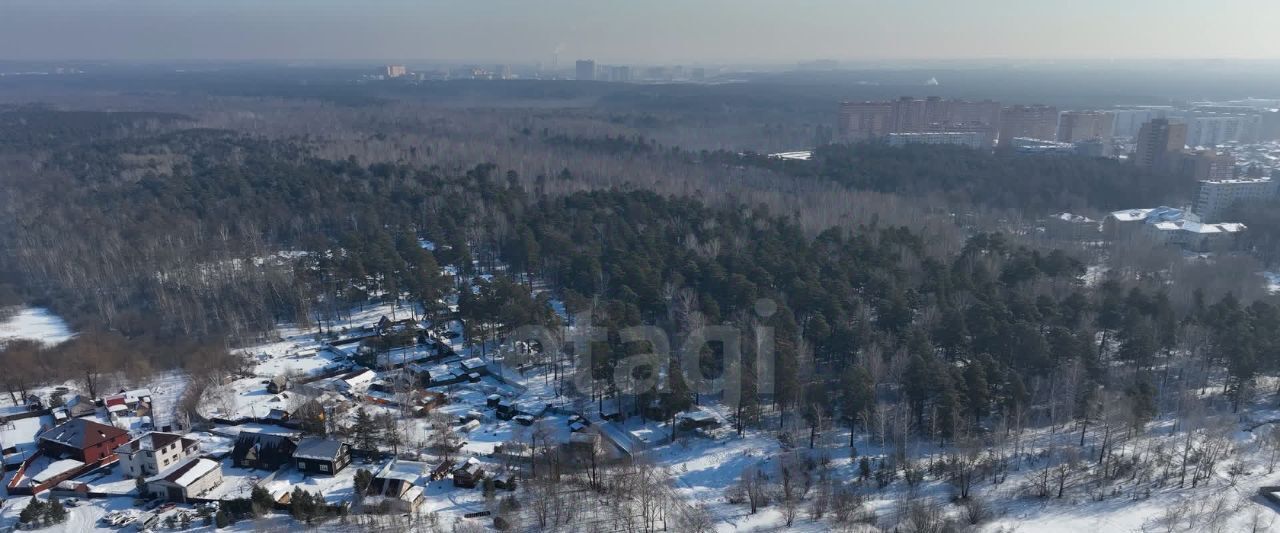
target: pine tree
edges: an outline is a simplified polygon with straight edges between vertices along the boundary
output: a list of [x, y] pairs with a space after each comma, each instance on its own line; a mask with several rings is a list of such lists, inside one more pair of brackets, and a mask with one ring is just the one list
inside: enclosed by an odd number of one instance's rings
[[355, 474], [353, 480], [354, 496], [357, 501], [362, 500], [372, 482], [373, 475], [369, 470], [363, 469], [358, 469]]
[[378, 443], [379, 429], [375, 419], [362, 407], [357, 409], [356, 419], [351, 429], [354, 439], [355, 447], [360, 450], [370, 452], [376, 452]]
[[230, 514], [224, 509], [219, 509], [214, 517], [215, 523], [215, 527], [220, 529], [228, 527], [231, 523]]
[[1154, 332], [1148, 320], [1143, 317], [1135, 317], [1126, 323], [1125, 327], [1121, 331], [1121, 345], [1117, 355], [1123, 360], [1131, 363], [1139, 369], [1145, 369], [1154, 364], [1154, 356], [1158, 346]]
[[403, 442], [403, 437], [397, 420], [389, 414], [380, 417], [380, 423], [375, 424], [378, 428], [378, 435], [383, 445], [392, 449], [394, 454], [398, 454], [398, 448]]
[[1157, 414], [1157, 409], [1155, 401], [1155, 391], [1153, 386], [1148, 382], [1144, 380], [1134, 385], [1127, 391], [1132, 409], [1131, 413], [1133, 425], [1136, 429], [1140, 429]]
[[979, 361], [971, 361], [964, 371], [964, 385], [967, 408], [972, 419], [975, 424], [986, 414], [989, 401], [989, 392], [985, 369]]
[[840, 409], [849, 424], [850, 432], [850, 446], [854, 446], [855, 428], [859, 423], [866, 425], [865, 413], [874, 406], [874, 392], [870, 377], [863, 367], [850, 365], [841, 376], [841, 386]]
[[948, 360], [953, 360], [964, 352], [968, 342], [968, 329], [964, 321], [964, 316], [952, 307], [948, 306], [943, 310], [942, 319], [934, 332], [934, 339], [943, 350]]
[[64, 522], [67, 518], [67, 512], [65, 507], [57, 497], [51, 497], [49, 504], [45, 507], [44, 514], [46, 523], [53, 524], [58, 524]]
[[36, 523], [43, 519], [45, 514], [45, 503], [34, 496], [32, 496], [27, 506], [20, 512], [19, 519], [22, 524], [31, 524]]
[[261, 486], [254, 486], [251, 492], [251, 507], [254, 515], [260, 517], [268, 513], [275, 506], [275, 501], [268, 490]]
[[299, 487], [295, 487], [291, 495], [289, 509], [290, 515], [296, 520], [307, 523], [315, 516], [315, 503], [311, 494]]
[[918, 424], [922, 425], [925, 407], [934, 389], [933, 385], [935, 381], [932, 369], [921, 355], [913, 355], [909, 361], [903, 377], [902, 385], [905, 390], [907, 398]]

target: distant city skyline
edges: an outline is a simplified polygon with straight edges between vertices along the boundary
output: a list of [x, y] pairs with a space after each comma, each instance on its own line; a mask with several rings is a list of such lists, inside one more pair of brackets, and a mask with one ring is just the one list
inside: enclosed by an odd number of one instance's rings
[[722, 0], [619, 2], [576, 0], [486, 0], [466, 2], [391, 0], [185, 0], [8, 0], [0, 5], [0, 60], [386, 60], [501, 61], [573, 68], [576, 59], [593, 59], [599, 64], [789, 63], [817, 59], [852, 61], [1002, 58], [1007, 59], [1280, 59], [1280, 40], [1272, 36], [1280, 15], [1280, 3], [1273, 0], [1189, 0], [1175, 3], [1162, 0], [1078, 0], [1067, 6], [1045, 2], [984, 0], [962, 3], [940, 0], [867, 1], [863, 0]]

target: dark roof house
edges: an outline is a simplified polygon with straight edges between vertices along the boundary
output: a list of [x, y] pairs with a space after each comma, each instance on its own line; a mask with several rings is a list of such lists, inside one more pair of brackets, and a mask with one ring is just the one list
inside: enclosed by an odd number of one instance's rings
[[297, 448], [293, 455], [298, 470], [306, 473], [333, 474], [339, 472], [351, 462], [350, 446], [340, 441], [316, 437], [307, 437], [298, 442]]
[[242, 431], [237, 438], [231, 453], [233, 464], [239, 467], [271, 470], [275, 470], [292, 461], [292, 456], [297, 447], [296, 443], [287, 436]]
[[473, 457], [468, 459], [452, 472], [453, 484], [458, 487], [473, 488], [484, 478], [485, 474], [483, 465]]

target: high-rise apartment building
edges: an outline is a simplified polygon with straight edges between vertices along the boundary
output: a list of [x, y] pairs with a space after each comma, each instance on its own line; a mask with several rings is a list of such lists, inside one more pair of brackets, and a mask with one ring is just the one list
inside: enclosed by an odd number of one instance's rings
[[[978, 132], [968, 131], [970, 132], [916, 132], [890, 133], [887, 140], [889, 145], [899, 147], [912, 144], [920, 144], [939, 145], [943, 144], [958, 145], [976, 149], [984, 148], [984, 136]], [[986, 142], [985, 147], [990, 147], [990, 142]]]
[[576, 77], [577, 80], [586, 80], [591, 81], [596, 79], [596, 64], [594, 60], [577, 60], [575, 65]]
[[1265, 141], [1280, 139], [1280, 109], [1270, 109], [1261, 112], [1258, 140]]
[[1229, 142], [1241, 142], [1250, 143], [1256, 141], [1262, 124], [1262, 116], [1258, 114], [1245, 114], [1195, 113], [1186, 118], [1187, 130], [1186, 144], [1193, 147], [1198, 146], [1211, 147]]
[[387, 78], [396, 78], [404, 76], [407, 74], [407, 68], [403, 65], [387, 65], [385, 68], [385, 74]]
[[1062, 113], [1059, 119], [1057, 141], [1071, 143], [1096, 140], [1107, 142], [1111, 141], [1114, 124], [1114, 117], [1111, 113], [1099, 111], [1068, 111]]
[[1114, 116], [1112, 137], [1132, 138], [1136, 137], [1142, 125], [1155, 119], [1167, 117], [1172, 108], [1168, 107], [1141, 107], [1129, 109], [1118, 109], [1109, 111]]
[[926, 118], [926, 101], [904, 96], [895, 102], [893, 107], [894, 115], [894, 132], [901, 133], [918, 132], [923, 131], [928, 122]]
[[1270, 179], [1263, 178], [1259, 179], [1241, 179], [1211, 180], [1201, 181], [1199, 192], [1194, 208], [1195, 214], [1199, 215], [1201, 222], [1210, 223], [1221, 222], [1223, 218], [1235, 204], [1249, 200], [1274, 198], [1277, 194], [1277, 183]]
[[977, 122], [931, 122], [924, 130], [925, 133], [974, 133], [979, 139], [978, 143], [983, 147], [989, 148], [993, 146], [996, 139], [997, 129], [996, 125], [987, 123]]
[[1001, 111], [1001, 103], [991, 100], [974, 101], [966, 100], [948, 100], [944, 102], [946, 121], [957, 123], [985, 124], [989, 126], [993, 133], [998, 131], [1000, 125]]
[[847, 102], [840, 105], [839, 130], [843, 140], [854, 142], [871, 139], [881, 139], [892, 133], [977, 133], [986, 147], [990, 146], [994, 140], [999, 123], [1000, 103], [991, 101], [944, 100], [938, 97], [930, 97], [922, 100], [909, 97], [902, 97], [894, 101], [874, 102]]
[[1016, 105], [1002, 109], [999, 132], [1000, 144], [1003, 146], [1011, 142], [1012, 138], [1027, 138], [1051, 141], [1057, 139], [1057, 134], [1059, 113], [1057, 107], [1041, 105]]
[[1166, 119], [1161, 118], [1152, 120], [1142, 125], [1138, 133], [1136, 144], [1135, 164], [1140, 167], [1163, 171], [1173, 170], [1172, 165], [1174, 156], [1184, 148], [1186, 143], [1187, 129], [1186, 124], [1173, 123]]
[[1210, 150], [1203, 150], [1193, 154], [1184, 155], [1184, 172], [1189, 174], [1197, 180], [1232, 180], [1235, 176], [1235, 158], [1229, 154], [1220, 154]]
[[857, 142], [882, 138], [895, 131], [894, 126], [894, 104], [890, 102], [845, 102], [840, 105], [838, 124], [838, 130], [842, 139], [848, 142]]
[[600, 68], [601, 74], [604, 77], [606, 81], [615, 82], [628, 82], [632, 81], [632, 76], [630, 66], [609, 66]]

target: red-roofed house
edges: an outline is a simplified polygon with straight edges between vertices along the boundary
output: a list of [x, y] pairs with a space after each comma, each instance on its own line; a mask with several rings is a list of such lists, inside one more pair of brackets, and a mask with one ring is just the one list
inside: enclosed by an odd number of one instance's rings
[[88, 464], [99, 464], [109, 462], [116, 458], [114, 450], [129, 441], [130, 435], [126, 430], [81, 418], [74, 418], [41, 434], [38, 445], [44, 455], [54, 457], [74, 458]]
[[6, 486], [9, 495], [24, 495], [35, 494], [48, 489], [63, 481], [74, 478], [99, 466], [116, 461], [115, 449], [129, 440], [129, 433], [125, 430], [81, 418], [73, 418], [68, 421], [40, 434], [38, 438], [37, 451], [25, 460]]

